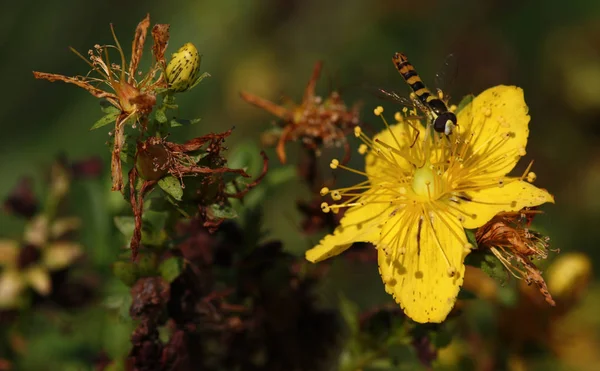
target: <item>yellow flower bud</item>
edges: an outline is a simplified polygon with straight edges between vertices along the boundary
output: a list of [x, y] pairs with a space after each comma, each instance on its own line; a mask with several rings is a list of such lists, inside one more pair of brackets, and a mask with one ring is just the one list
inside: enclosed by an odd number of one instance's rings
[[184, 92], [195, 86], [200, 79], [199, 72], [201, 58], [195, 46], [191, 43], [186, 43], [175, 53], [173, 53], [171, 59], [166, 68], [165, 75], [168, 83], [169, 89], [175, 92]]

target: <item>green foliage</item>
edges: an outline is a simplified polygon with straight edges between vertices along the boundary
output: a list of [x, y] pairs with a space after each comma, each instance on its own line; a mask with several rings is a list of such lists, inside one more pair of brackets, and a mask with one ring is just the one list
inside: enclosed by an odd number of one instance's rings
[[120, 114], [119, 110], [113, 107], [113, 110], [111, 110], [104, 116], [94, 123], [90, 129], [90, 130], [94, 130], [105, 126], [110, 124], [114, 124], [116, 120]]
[[170, 283], [174, 281], [183, 271], [183, 265], [181, 259], [177, 257], [172, 257], [163, 261], [160, 265], [158, 269], [162, 278], [166, 281]]

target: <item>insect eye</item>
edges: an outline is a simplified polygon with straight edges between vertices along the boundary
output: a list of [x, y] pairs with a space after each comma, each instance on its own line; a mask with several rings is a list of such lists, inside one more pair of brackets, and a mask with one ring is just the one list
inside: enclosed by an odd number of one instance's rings
[[457, 121], [456, 117], [453, 113], [449, 112], [444, 112], [436, 118], [433, 125], [435, 131], [441, 133], [445, 133], [446, 135], [450, 135], [454, 126], [455, 126]]
[[448, 119], [444, 114], [440, 115], [435, 119], [433, 126], [435, 131], [440, 133], [444, 133], [446, 128], [446, 123]]

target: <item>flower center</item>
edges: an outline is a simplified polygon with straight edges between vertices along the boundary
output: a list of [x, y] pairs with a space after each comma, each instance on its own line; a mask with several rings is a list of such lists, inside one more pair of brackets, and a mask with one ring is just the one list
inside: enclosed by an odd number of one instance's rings
[[412, 184], [412, 188], [416, 196], [417, 196], [423, 200], [434, 200], [438, 198], [440, 189], [439, 180], [429, 164], [427, 163], [422, 167], [417, 169], [414, 173]]

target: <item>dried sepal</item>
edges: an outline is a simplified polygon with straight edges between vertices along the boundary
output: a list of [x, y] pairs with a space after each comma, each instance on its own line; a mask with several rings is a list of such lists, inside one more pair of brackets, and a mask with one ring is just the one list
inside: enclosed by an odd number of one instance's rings
[[533, 217], [540, 211], [528, 209], [524, 209], [518, 212], [504, 212], [497, 215], [487, 223], [476, 231], [475, 236], [479, 248], [488, 248], [500, 261], [513, 276], [519, 279], [523, 279], [529, 284], [534, 283], [550, 305], [555, 306], [555, 303], [548, 289], [540, 270], [532, 261], [536, 259], [547, 259], [549, 249], [549, 238], [529, 228]]

